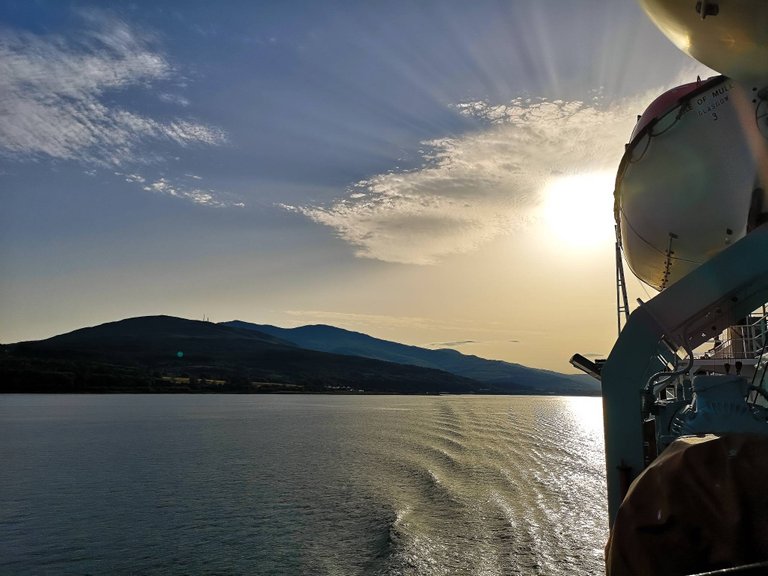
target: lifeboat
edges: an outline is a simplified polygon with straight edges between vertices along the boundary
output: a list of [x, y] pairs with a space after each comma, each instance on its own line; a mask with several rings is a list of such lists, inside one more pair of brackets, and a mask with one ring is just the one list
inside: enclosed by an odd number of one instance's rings
[[745, 85], [767, 86], [764, 82], [768, 76], [768, 11], [763, 0], [638, 0], [640, 4], [654, 23], [678, 48], [705, 65]]
[[617, 174], [615, 197], [615, 214], [627, 263], [635, 275], [654, 288], [663, 290], [741, 238], [765, 219], [768, 205], [768, 101], [760, 91], [723, 75], [677, 87], [659, 96], [639, 118], [626, 149]]

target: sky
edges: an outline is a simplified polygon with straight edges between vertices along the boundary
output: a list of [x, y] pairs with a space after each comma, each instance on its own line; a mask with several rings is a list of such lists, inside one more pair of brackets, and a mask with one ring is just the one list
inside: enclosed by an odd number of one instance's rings
[[[0, 343], [32, 340], [127, 317], [162, 314], [219, 322], [237, 319], [286, 327], [323, 323], [421, 347], [451, 347], [463, 352], [567, 373], [572, 353], [605, 357], [617, 336], [612, 202], [614, 175], [637, 116], [660, 92], [710, 72], [674, 48], [631, 0], [385, 1], [113, 1], [5, 0], [0, 6]], [[629, 278], [630, 297], [647, 299], [652, 291]]]

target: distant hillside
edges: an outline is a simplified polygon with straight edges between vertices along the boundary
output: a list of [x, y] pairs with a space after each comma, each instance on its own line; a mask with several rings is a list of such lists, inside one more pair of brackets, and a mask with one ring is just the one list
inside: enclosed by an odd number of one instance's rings
[[304, 349], [272, 335], [257, 331], [165, 316], [154, 316], [127, 319], [82, 329], [41, 341], [23, 342], [0, 347], [0, 391], [101, 392], [258, 392], [269, 391], [409, 393], [495, 393], [497, 388], [470, 379], [434, 369]]
[[326, 325], [311, 325], [288, 329], [269, 325], [254, 324], [237, 320], [222, 323], [222, 325], [269, 335], [307, 349], [331, 353], [350, 355], [441, 370], [482, 382], [510, 393], [565, 394], [600, 394], [599, 382], [590, 379], [574, 378], [555, 372], [530, 368], [520, 365], [497, 360], [488, 360], [472, 355], [466, 355], [451, 349], [434, 350], [378, 339], [365, 334]]

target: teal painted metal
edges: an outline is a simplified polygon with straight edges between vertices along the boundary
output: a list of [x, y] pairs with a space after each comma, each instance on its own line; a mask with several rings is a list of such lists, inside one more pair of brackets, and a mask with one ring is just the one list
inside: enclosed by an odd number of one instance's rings
[[[768, 224], [764, 224], [635, 310], [630, 316], [602, 370], [602, 378], [607, 481], [608, 488], [609, 522], [611, 526], [623, 496], [622, 482], [633, 479], [644, 469], [642, 395], [649, 378], [664, 367], [657, 355], [662, 339], [680, 348], [695, 348], [768, 301]], [[628, 470], [627, 478], [623, 479], [621, 469]]]

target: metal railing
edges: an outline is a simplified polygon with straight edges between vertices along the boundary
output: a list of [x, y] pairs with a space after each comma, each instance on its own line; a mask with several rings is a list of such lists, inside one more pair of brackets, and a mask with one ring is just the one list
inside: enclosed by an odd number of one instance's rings
[[710, 341], [712, 347], [699, 357], [706, 359], [730, 359], [735, 360], [754, 359], [759, 357], [765, 349], [768, 342], [768, 320], [766, 314], [766, 309], [764, 305], [759, 313], [754, 313], [744, 319], [743, 323], [729, 327], [722, 333]]

